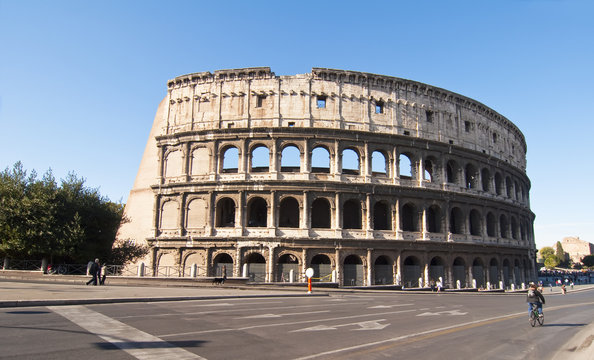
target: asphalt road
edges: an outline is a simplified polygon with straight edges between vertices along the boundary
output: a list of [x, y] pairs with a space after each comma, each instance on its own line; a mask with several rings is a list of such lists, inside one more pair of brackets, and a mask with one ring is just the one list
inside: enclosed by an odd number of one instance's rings
[[545, 326], [532, 328], [529, 324], [524, 295], [380, 293], [334, 293], [327, 297], [236, 299], [19, 308], [0, 308], [0, 358], [5, 359], [201, 359], [414, 359], [551, 359], [559, 350], [564, 359], [572, 359], [572, 354], [564, 349], [575, 334], [594, 321], [594, 290], [559, 295], [546, 295]]

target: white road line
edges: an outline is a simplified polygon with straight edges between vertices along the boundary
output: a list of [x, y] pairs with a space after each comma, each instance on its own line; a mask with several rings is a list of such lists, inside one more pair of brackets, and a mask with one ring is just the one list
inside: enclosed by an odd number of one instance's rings
[[321, 310], [317, 311], [313, 311], [305, 312], [294, 313], [276, 314], [270, 313], [253, 315], [238, 317], [234, 319], [248, 319], [267, 318], [277, 318], [287, 316], [303, 315], [306, 314], [306, 315], [318, 313], [326, 313], [331, 311], [329, 310]]
[[183, 333], [165, 334], [158, 335], [160, 337], [172, 337], [190, 335], [209, 333], [240, 331], [248, 330], [258, 328], [295, 325], [327, 321], [333, 321], [347, 319], [366, 317], [372, 317], [381, 315], [396, 314], [400, 313], [413, 312], [417, 310], [401, 310], [399, 311], [395, 311], [378, 313], [368, 314], [364, 314], [349, 316], [330, 318], [310, 320], [291, 322], [281, 323], [265, 324], [249, 326], [237, 328], [228, 328], [207, 330], [187, 332]]
[[142, 331], [82, 306], [50, 306], [49, 309], [88, 331], [90, 333], [98, 336], [130, 354], [138, 359], [145, 360], [180, 359], [206, 359], [197, 355], [182, 348], [179, 348], [157, 337]]

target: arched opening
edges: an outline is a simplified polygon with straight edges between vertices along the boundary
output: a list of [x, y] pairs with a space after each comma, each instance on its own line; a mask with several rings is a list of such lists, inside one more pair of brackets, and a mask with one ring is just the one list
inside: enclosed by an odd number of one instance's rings
[[361, 209], [360, 202], [355, 200], [349, 200], [344, 203], [343, 208], [343, 229], [361, 229]]
[[455, 234], [463, 234], [464, 232], [464, 221], [463, 214], [461, 209], [457, 207], [455, 207], [451, 209], [450, 216], [450, 224], [449, 229], [450, 233]]
[[465, 288], [467, 283], [466, 276], [466, 267], [465, 262], [462, 258], [458, 257], [453, 262], [452, 272], [454, 285], [457, 288]]
[[500, 173], [496, 173], [495, 176], [495, 191], [497, 195], [502, 195], [503, 191], [503, 181], [502, 177]]
[[519, 236], [518, 235], [518, 225], [515, 217], [513, 215], [511, 218], [511, 233], [512, 239], [517, 240], [518, 240]]
[[299, 228], [299, 203], [295, 198], [291, 197], [286, 197], [280, 202], [279, 221], [279, 227], [294, 228]]
[[182, 158], [183, 156], [181, 151], [176, 150], [168, 153], [165, 159], [164, 164], [164, 177], [176, 177], [182, 175]]
[[209, 150], [204, 147], [200, 147], [193, 150], [190, 157], [190, 175], [204, 175], [210, 173], [210, 157]]
[[281, 172], [291, 172], [296, 173], [300, 172], [300, 150], [296, 146], [291, 145], [284, 147], [281, 153]]
[[522, 282], [523, 280], [521, 276], [522, 274], [520, 263], [517, 259], [515, 260], [514, 261], [514, 270], [515, 280], [515, 284], [518, 284]]
[[506, 288], [508, 285], [513, 283], [512, 273], [510, 270], [510, 263], [508, 259], [504, 259], [502, 269], [503, 273], [503, 277], [504, 285]]
[[401, 226], [403, 231], [407, 231], [412, 232], [418, 231], [418, 216], [416, 208], [413, 204], [407, 203], [402, 207]]
[[359, 155], [355, 150], [351, 149], [344, 149], [342, 155], [342, 173], [345, 174], [355, 175], [359, 175], [360, 173]]
[[490, 173], [488, 169], [487, 168], [483, 168], [481, 172], [481, 176], [482, 188], [483, 191], [488, 192], [491, 190]]
[[222, 198], [217, 202], [216, 209], [216, 218], [215, 227], [235, 227], [235, 208], [236, 210], [235, 204], [233, 200], [229, 198]]
[[506, 177], [505, 181], [506, 185], [506, 194], [508, 198], [513, 198], [513, 183], [510, 177]]
[[444, 260], [440, 257], [436, 257], [431, 258], [429, 269], [429, 273], [430, 281], [432, 281], [436, 282], [441, 281], [442, 285], [442, 287], [446, 279], [445, 276], [445, 266]]
[[314, 276], [312, 277], [312, 281], [321, 282], [332, 282], [332, 268], [330, 259], [327, 255], [319, 254], [313, 257], [311, 261], [311, 267], [314, 271]]
[[266, 146], [260, 145], [252, 149], [251, 157], [250, 172], [269, 172], [269, 165], [270, 157], [269, 150]]
[[431, 233], [441, 233], [441, 211], [438, 205], [431, 205], [427, 210], [426, 217], [427, 227], [427, 231]]
[[331, 228], [331, 214], [330, 205], [327, 199], [323, 198], [318, 198], [312, 202], [311, 219], [311, 228]]
[[494, 257], [490, 261], [489, 274], [489, 278], [492, 288], [498, 288], [500, 279], [499, 275], [498, 262]]
[[424, 168], [423, 179], [428, 182], [436, 182], [434, 178], [435, 171], [434, 166], [435, 162], [430, 158], [427, 158], [424, 163]]
[[480, 213], [476, 209], [472, 209], [469, 216], [470, 234], [474, 236], [482, 236], [482, 230], [481, 217]]
[[375, 203], [373, 210], [373, 228], [376, 230], [391, 230], [390, 222], [391, 224], [390, 218], [390, 214], [389, 207], [387, 203], [383, 201], [379, 201]]
[[374, 151], [372, 154], [372, 175], [376, 176], [379, 175], [387, 175], [388, 164], [387, 163], [386, 156], [380, 151]]
[[249, 281], [256, 282], [266, 282], [266, 260], [261, 254], [257, 253], [250, 253], [246, 258], [247, 269], [248, 273]]
[[221, 253], [216, 256], [213, 261], [213, 265], [215, 272], [215, 277], [222, 277], [225, 275], [229, 277], [233, 275], [233, 259], [230, 255], [225, 253]]
[[402, 179], [412, 179], [413, 174], [412, 163], [411, 158], [406, 154], [400, 154], [399, 159], [399, 177]]
[[393, 284], [393, 263], [389, 257], [381, 255], [377, 258], [374, 265], [374, 272], [375, 284], [384, 285]]
[[502, 215], [501, 214], [499, 223], [500, 227], [500, 237], [503, 238], [508, 238], [509, 235], [508, 232], [509, 225], [508, 224], [507, 217], [504, 215]]
[[208, 209], [207, 203], [204, 199], [196, 198], [198, 199], [193, 199], [188, 203], [186, 213], [186, 228], [189, 229], [204, 228], [207, 223]]
[[465, 187], [468, 189], [475, 189], [479, 186], [477, 186], [478, 178], [478, 174], [476, 169], [472, 164], [468, 164], [465, 169]]
[[496, 219], [493, 213], [489, 212], [487, 215], [487, 235], [490, 237], [495, 237], [496, 235]]
[[239, 150], [235, 147], [229, 147], [224, 150], [223, 155], [223, 166], [222, 173], [238, 173], [239, 155]]
[[363, 265], [361, 260], [359, 256], [354, 255], [350, 255], [345, 258], [344, 263], [344, 279], [343, 286], [364, 286], [364, 272]]
[[299, 263], [298, 259], [295, 255], [291, 254], [284, 254], [278, 259], [276, 276], [278, 282], [289, 282], [291, 278], [290, 276], [292, 271], [295, 280], [298, 280], [300, 275], [299, 268]]
[[458, 166], [456, 162], [452, 160], [451, 160], [447, 162], [446, 171], [446, 181], [449, 183], [453, 184], [457, 184], [458, 182]]
[[479, 288], [483, 287], [484, 288], [486, 284], [485, 281], [484, 266], [483, 262], [480, 258], [476, 258], [473, 262], [472, 272], [473, 276], [473, 278], [476, 282], [476, 287]]
[[267, 204], [265, 200], [259, 197], [253, 197], [248, 203], [248, 210], [247, 217], [248, 221], [247, 226], [250, 227], [267, 227]]
[[312, 173], [330, 173], [330, 153], [326, 148], [322, 147], [317, 147], [312, 150], [312, 160], [311, 164], [312, 168]]
[[415, 287], [422, 287], [422, 277], [421, 264], [419, 259], [414, 256], [409, 256], [404, 260], [403, 267], [403, 286], [408, 288]]
[[179, 212], [179, 207], [177, 201], [166, 201], [162, 204], [159, 225], [159, 229], [164, 230], [171, 230], [179, 228], [178, 220]]

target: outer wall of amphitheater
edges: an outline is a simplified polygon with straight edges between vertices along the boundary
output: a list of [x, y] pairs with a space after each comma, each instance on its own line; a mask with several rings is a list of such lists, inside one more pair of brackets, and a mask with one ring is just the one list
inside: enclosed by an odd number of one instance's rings
[[526, 174], [526, 144], [524, 136], [511, 121], [477, 101], [443, 89], [405, 79], [350, 71], [315, 68], [308, 74], [278, 77], [266, 67], [195, 73], [169, 80], [167, 97], [160, 104], [125, 212], [130, 221], [121, 227], [117, 238], [151, 246], [150, 254], [143, 260], [149, 276], [210, 276], [247, 277], [256, 282], [303, 282], [305, 269], [314, 268], [314, 281], [334, 282], [342, 286], [400, 285], [406, 287], [423, 287], [441, 280], [446, 288], [518, 286], [535, 279], [534, 215], [529, 208], [530, 182]]

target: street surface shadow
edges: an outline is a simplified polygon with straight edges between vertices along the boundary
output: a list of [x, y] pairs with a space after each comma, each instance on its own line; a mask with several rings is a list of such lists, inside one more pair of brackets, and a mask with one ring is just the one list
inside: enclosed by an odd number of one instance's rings
[[186, 341], [146, 341], [136, 342], [130, 341], [118, 342], [116, 347], [115, 343], [103, 342], [95, 343], [95, 346], [103, 350], [115, 350], [138, 349], [147, 349], [168, 348], [172, 348], [176, 347], [181, 348], [186, 348], [201, 347], [203, 343], [206, 343], [206, 341], [194, 340], [190, 340]]
[[7, 314], [42, 314], [51, 313], [48, 311], [28, 311], [25, 310], [21, 311], [10, 311], [4, 312]]
[[541, 326], [546, 327], [574, 327], [585, 326], [589, 324], [578, 323], [578, 324], [563, 323], [549, 324], [547, 324], [545, 323], [545, 324]]

